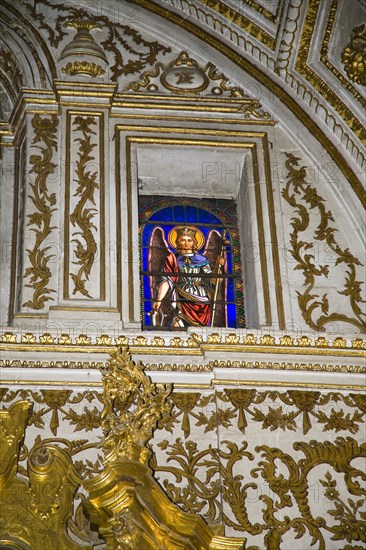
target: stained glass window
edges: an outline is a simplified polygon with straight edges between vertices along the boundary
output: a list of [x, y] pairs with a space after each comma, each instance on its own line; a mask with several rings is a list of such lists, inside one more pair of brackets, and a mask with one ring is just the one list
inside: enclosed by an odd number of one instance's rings
[[143, 329], [181, 330], [189, 326], [225, 327], [236, 328], [245, 326], [243, 286], [240, 257], [240, 248], [235, 201], [223, 199], [202, 199], [140, 196], [141, 291], [142, 317]]

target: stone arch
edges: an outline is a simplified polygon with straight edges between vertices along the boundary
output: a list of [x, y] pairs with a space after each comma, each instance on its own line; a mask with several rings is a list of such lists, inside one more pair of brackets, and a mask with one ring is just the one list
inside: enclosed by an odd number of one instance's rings
[[1, 41], [6, 49], [10, 51], [16, 58], [16, 64], [21, 77], [21, 85], [25, 88], [46, 89], [50, 89], [57, 74], [55, 61], [44, 39], [32, 23], [28, 20], [26, 15], [7, 3], [3, 3], [1, 18], [2, 36]]

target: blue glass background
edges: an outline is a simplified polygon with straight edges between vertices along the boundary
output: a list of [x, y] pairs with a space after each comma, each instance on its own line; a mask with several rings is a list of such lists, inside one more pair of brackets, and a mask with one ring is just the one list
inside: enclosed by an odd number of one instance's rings
[[[215, 215], [205, 209], [194, 206], [186, 205], [174, 205], [158, 210], [145, 221], [143, 216], [141, 239], [142, 251], [141, 255], [142, 271], [148, 271], [149, 267], [148, 263], [150, 238], [155, 227], [160, 226], [164, 231], [166, 241], [169, 231], [178, 224], [182, 224], [197, 225], [204, 235], [206, 240], [210, 231], [215, 228], [221, 233], [225, 226]], [[234, 283], [233, 279], [227, 278], [227, 302], [233, 302], [226, 305], [227, 313], [228, 327], [233, 328], [237, 327], [237, 317], [236, 312]], [[150, 284], [150, 277], [146, 275], [142, 275], [142, 297], [144, 305], [144, 326], [151, 327], [151, 320], [148, 314], [152, 308], [152, 298]], [[226, 252], [226, 274], [232, 274], [232, 258], [231, 247], [227, 245]], [[207, 224], [213, 224], [209, 227], [201, 226], [200, 223]], [[198, 252], [204, 254], [204, 248]], [[151, 221], [156, 223], [146, 223]], [[162, 226], [159, 222], [163, 222]]]

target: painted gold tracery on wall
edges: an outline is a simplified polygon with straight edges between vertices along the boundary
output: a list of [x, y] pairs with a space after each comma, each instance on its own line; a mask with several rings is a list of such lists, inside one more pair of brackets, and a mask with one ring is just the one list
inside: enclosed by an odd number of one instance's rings
[[[339, 245], [335, 235], [337, 229], [331, 224], [335, 222], [332, 212], [326, 209], [325, 200], [318, 194], [317, 189], [306, 181], [306, 166], [298, 168], [300, 159], [291, 154], [287, 154], [286, 167], [288, 171], [287, 178], [287, 184], [281, 193], [286, 201], [296, 210], [297, 216], [292, 218], [291, 224], [293, 231], [290, 236], [291, 254], [297, 262], [296, 268], [304, 273], [306, 291], [297, 291], [298, 301], [303, 317], [308, 325], [315, 330], [324, 330], [326, 325], [334, 321], [339, 321], [351, 324], [359, 328], [362, 332], [366, 332], [366, 315], [363, 309], [364, 300], [361, 295], [361, 290], [363, 282], [358, 276], [358, 266], [362, 266], [362, 262], [352, 254], [350, 250]], [[343, 289], [337, 291], [339, 295], [347, 297], [349, 304], [354, 316], [352, 317], [342, 312], [329, 312], [333, 305], [329, 303], [328, 292], [321, 297], [313, 292], [317, 290], [317, 277], [328, 277], [329, 265], [316, 265], [314, 254], [314, 242], [324, 242], [336, 258], [334, 267], [344, 264], [345, 268], [345, 280]], [[318, 224], [313, 235], [313, 242], [307, 242], [301, 239], [301, 235], [309, 228], [315, 207], [319, 218]]]
[[53, 300], [51, 293], [56, 291], [48, 286], [52, 275], [49, 265], [50, 261], [53, 256], [50, 252], [50, 247], [46, 245], [45, 241], [55, 227], [52, 223], [52, 216], [56, 209], [56, 194], [48, 192], [47, 183], [48, 178], [55, 172], [56, 166], [53, 161], [53, 154], [57, 147], [57, 138], [56, 133], [59, 123], [57, 116], [49, 118], [42, 118], [37, 113], [32, 120], [32, 124], [34, 131], [32, 146], [39, 150], [41, 155], [30, 155], [29, 162], [32, 168], [29, 172], [30, 176], [35, 175], [34, 183], [28, 183], [31, 190], [30, 198], [35, 208], [31, 214], [27, 214], [28, 221], [27, 225], [35, 235], [35, 240], [32, 248], [26, 250], [30, 266], [25, 268], [24, 278], [29, 280], [26, 286], [33, 290], [32, 298], [24, 303], [22, 306], [37, 310], [43, 309], [47, 300]]
[[[86, 298], [99, 297], [91, 294], [90, 282], [97, 252], [99, 251], [100, 266], [99, 283], [100, 290], [98, 294], [104, 295], [104, 224], [104, 162], [103, 146], [100, 142], [100, 134], [103, 142], [103, 121], [100, 116], [93, 116], [93, 114], [73, 113], [71, 117], [72, 123], [67, 127], [72, 137], [67, 141], [70, 148], [67, 153], [70, 160], [70, 172], [66, 186], [66, 238], [65, 247], [69, 251], [65, 259], [65, 270], [73, 282], [72, 295], [79, 293]], [[69, 298], [69, 279], [66, 280], [65, 298]]]

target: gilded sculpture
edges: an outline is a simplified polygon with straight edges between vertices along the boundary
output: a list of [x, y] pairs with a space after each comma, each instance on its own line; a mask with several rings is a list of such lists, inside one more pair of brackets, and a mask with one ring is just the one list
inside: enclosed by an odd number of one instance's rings
[[364, 86], [366, 85], [366, 24], [362, 24], [362, 25], [355, 27], [352, 32], [351, 40], [344, 49], [342, 53], [342, 61], [348, 77], [351, 81]]

